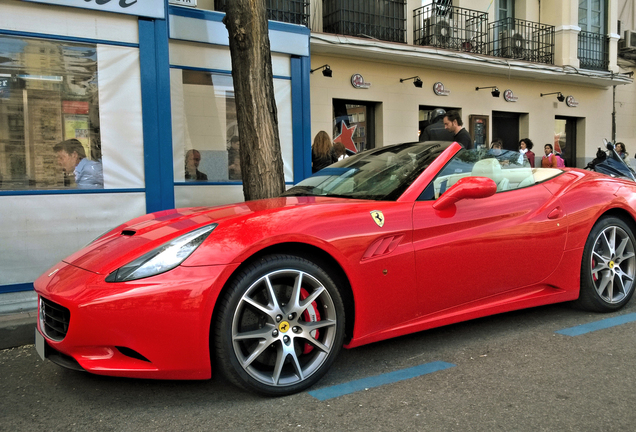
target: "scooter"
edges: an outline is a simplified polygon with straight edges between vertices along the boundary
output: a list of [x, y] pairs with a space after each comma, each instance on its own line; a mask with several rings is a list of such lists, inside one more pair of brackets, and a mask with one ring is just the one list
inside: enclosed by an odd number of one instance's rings
[[636, 173], [620, 156], [615, 150], [614, 144], [606, 140], [604, 140], [606, 151], [599, 147], [595, 157], [586, 167], [586, 169], [598, 172], [615, 177], [626, 178], [636, 182]]

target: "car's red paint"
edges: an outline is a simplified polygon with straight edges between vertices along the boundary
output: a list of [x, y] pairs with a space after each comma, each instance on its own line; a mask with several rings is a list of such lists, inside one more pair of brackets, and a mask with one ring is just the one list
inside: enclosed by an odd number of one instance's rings
[[[74, 358], [84, 369], [97, 374], [166, 379], [202, 379], [211, 377], [209, 338], [217, 299], [240, 265], [268, 248], [276, 246], [293, 250], [300, 244], [323, 251], [345, 275], [354, 302], [355, 322], [347, 347], [353, 347], [417, 331], [510, 310], [577, 299], [579, 290], [579, 275], [584, 244], [595, 221], [606, 212], [620, 213], [629, 221], [636, 219], [636, 184], [574, 169], [531, 187], [508, 191], [481, 199], [462, 199], [442, 210], [435, 210], [433, 201], [417, 201], [417, 197], [460, 148], [457, 144], [448, 147], [395, 202], [318, 197], [286, 197], [218, 207], [174, 210], [147, 215], [128, 222], [45, 272], [34, 284], [38, 295], [68, 308], [71, 315], [68, 333], [62, 341], [46, 340], [56, 350]], [[158, 275], [130, 282], [105, 283], [105, 275], [169, 240], [211, 222], [219, 224], [200, 247], [177, 268]], [[130, 348], [145, 357], [146, 361], [123, 355], [117, 347]], [[382, 210], [385, 225], [379, 226], [370, 215], [373, 210]]]

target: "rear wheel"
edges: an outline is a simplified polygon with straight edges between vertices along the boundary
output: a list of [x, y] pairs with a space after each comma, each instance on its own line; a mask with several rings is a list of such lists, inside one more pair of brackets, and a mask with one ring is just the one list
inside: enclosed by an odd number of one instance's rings
[[636, 270], [635, 240], [631, 228], [622, 220], [615, 217], [603, 217], [594, 225], [585, 245], [581, 270], [581, 285], [580, 296], [576, 303], [583, 308], [590, 310], [605, 312], [618, 310], [626, 304], [633, 295]]
[[328, 274], [316, 264], [296, 256], [272, 255], [247, 268], [238, 276], [220, 304], [215, 334], [215, 344], [218, 363], [225, 376], [238, 385], [268, 395], [284, 395], [301, 391], [317, 382], [326, 372], [342, 346], [344, 334], [344, 309], [340, 294]]

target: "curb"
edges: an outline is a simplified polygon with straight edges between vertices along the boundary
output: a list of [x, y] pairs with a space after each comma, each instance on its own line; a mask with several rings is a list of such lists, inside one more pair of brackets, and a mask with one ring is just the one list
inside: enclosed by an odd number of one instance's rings
[[37, 311], [24, 312], [6, 315], [0, 315], [0, 350], [17, 347], [34, 343], [34, 334], [37, 318]]

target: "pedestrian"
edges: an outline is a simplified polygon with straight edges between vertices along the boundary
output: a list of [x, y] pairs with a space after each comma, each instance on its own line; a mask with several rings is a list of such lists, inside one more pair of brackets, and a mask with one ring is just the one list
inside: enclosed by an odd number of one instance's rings
[[312, 174], [338, 161], [335, 155], [332, 142], [326, 131], [319, 131], [316, 135], [312, 147]]
[[558, 164], [556, 157], [553, 153], [553, 148], [552, 144], [545, 144], [544, 148], [545, 156], [543, 156], [542, 161], [542, 167], [545, 168], [557, 168]]
[[459, 143], [463, 148], [470, 149], [472, 148], [472, 140], [467, 130], [463, 127], [463, 123], [461, 117], [457, 111], [450, 111], [445, 114], [443, 121], [445, 129], [453, 133], [453, 140]]
[[518, 162], [521, 165], [523, 165], [523, 158], [527, 159], [531, 167], [534, 168], [535, 164], [535, 154], [530, 150], [534, 147], [532, 142], [529, 138], [525, 138], [519, 141], [519, 152], [521, 155]]

